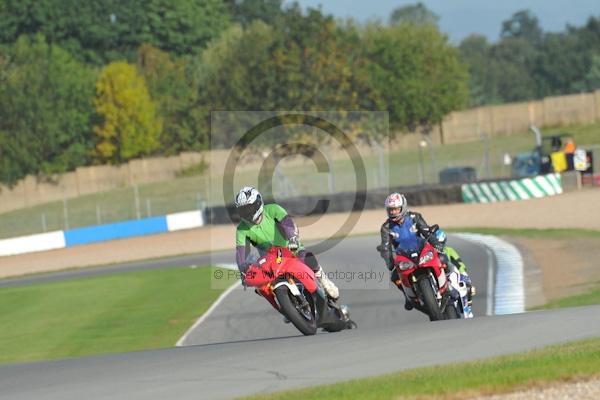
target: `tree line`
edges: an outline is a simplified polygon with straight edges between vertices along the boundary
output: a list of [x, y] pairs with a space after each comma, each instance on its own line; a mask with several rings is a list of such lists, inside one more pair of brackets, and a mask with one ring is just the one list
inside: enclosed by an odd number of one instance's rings
[[[169, 155], [216, 146], [219, 142], [209, 143], [211, 110], [388, 110], [392, 132], [429, 127], [440, 122], [446, 113], [474, 104], [516, 100], [503, 91], [486, 87], [499, 80], [488, 79], [490, 54], [502, 54], [496, 47], [508, 40], [522, 42], [518, 26], [497, 44], [482, 43], [478, 38], [469, 38], [454, 47], [436, 25], [436, 16], [420, 4], [398, 8], [392, 13], [389, 23], [373, 22], [359, 26], [350, 20], [339, 21], [317, 9], [302, 10], [298, 4], [283, 6], [282, 0], [146, 0], [81, 2], [73, 0], [0, 0], [0, 181], [10, 185], [29, 174], [45, 176], [74, 169], [84, 165], [121, 163], [133, 158], [154, 155]], [[585, 85], [595, 85], [593, 70]], [[575, 90], [580, 86], [556, 89], [552, 81], [552, 90]], [[586, 40], [599, 42], [591, 33]], [[526, 89], [520, 95], [531, 95]]]

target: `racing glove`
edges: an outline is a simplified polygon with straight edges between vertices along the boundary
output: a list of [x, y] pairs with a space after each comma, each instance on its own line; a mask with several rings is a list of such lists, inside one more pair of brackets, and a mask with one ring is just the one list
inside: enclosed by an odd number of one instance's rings
[[288, 241], [288, 249], [293, 252], [297, 251], [299, 248], [299, 240], [297, 236], [292, 236]]

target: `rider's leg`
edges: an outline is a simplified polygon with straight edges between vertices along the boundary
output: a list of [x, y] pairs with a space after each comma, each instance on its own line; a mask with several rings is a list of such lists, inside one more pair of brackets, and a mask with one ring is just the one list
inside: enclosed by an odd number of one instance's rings
[[329, 279], [318, 262], [314, 254], [311, 252], [302, 251], [298, 253], [299, 258], [301, 258], [305, 264], [311, 268], [315, 273], [315, 275], [330, 298], [336, 301], [339, 297], [339, 290], [335, 284]]
[[412, 310], [414, 306], [412, 302], [408, 297], [405, 292], [403, 286], [402, 286], [400, 278], [396, 269], [393, 269], [390, 278], [392, 282], [403, 294], [405, 299], [405, 303], [404, 308], [407, 310]]
[[469, 290], [468, 295], [468, 299], [470, 303], [472, 297], [476, 295], [476, 288], [472, 283], [470, 278], [468, 274], [466, 265], [461, 258], [457, 251], [453, 248], [447, 246], [445, 250], [451, 263], [457, 268], [460, 274], [467, 278], [464, 280], [467, 282], [467, 286]]

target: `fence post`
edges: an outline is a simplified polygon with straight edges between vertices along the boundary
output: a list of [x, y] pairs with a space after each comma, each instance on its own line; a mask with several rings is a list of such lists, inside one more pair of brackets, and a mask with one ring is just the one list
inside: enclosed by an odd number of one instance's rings
[[69, 229], [68, 210], [67, 200], [66, 197], [65, 198], [63, 194], [63, 209], [64, 225], [64, 229], [67, 230]]
[[97, 222], [99, 226], [102, 222], [101, 217], [101, 212], [99, 204], [96, 204], [96, 212]]
[[135, 184], [133, 185], [134, 193], [134, 201], [135, 205], [136, 217], [138, 220], [141, 218], [140, 209], [140, 204], [139, 193], [137, 184]]

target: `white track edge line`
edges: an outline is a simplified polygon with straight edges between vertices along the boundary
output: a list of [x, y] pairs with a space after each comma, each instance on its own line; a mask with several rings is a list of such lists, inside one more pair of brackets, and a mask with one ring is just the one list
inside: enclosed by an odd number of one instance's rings
[[189, 335], [194, 330], [208, 318], [214, 311], [225, 299], [231, 292], [241, 286], [241, 281], [238, 281], [227, 289], [226, 291], [222, 293], [206, 312], [197, 319], [196, 321], [175, 344], [176, 347], [180, 347], [184, 345], [184, 343]]

